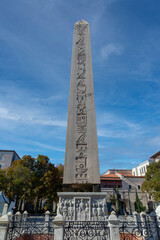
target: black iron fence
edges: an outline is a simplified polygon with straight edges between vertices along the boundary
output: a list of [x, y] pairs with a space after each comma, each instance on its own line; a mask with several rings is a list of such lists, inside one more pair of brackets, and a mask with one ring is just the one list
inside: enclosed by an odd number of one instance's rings
[[140, 217], [140, 215], [136, 215], [135, 217], [131, 216], [131, 217], [125, 220], [124, 219], [122, 220], [119, 219], [119, 224], [120, 240], [158, 240], [160, 239], [159, 230], [157, 219], [156, 217], [151, 217], [148, 215], [145, 214]]
[[[110, 240], [113, 235], [115, 230], [116, 230], [121, 240], [160, 240], [160, 221], [157, 222], [157, 218], [155, 214], [148, 215], [144, 213], [139, 214], [135, 213], [134, 215], [126, 217], [120, 215], [116, 221], [117, 223], [116, 225], [114, 220], [110, 218], [105, 221], [66, 221], [62, 224], [63, 240]], [[28, 214], [23, 214], [17, 213], [11, 217], [8, 228], [6, 240], [54, 240], [54, 234], [53, 219], [48, 212], [43, 216], [28, 216]]]
[[20, 216], [17, 216], [13, 215], [11, 219], [10, 223], [8, 227], [7, 235], [7, 239], [5, 240], [53, 240], [54, 238], [54, 233], [53, 224], [51, 220], [45, 221], [45, 220], [44, 216], [43, 219]]

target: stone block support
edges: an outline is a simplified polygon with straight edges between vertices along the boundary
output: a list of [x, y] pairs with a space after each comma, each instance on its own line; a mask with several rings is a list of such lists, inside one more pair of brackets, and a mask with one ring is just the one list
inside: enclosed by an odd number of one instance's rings
[[6, 240], [7, 230], [9, 222], [8, 216], [6, 215], [5, 215], [1, 217], [0, 220], [0, 240]]
[[120, 240], [119, 225], [119, 219], [118, 221], [116, 214], [115, 216], [115, 212], [112, 212], [110, 216], [109, 217], [108, 222], [109, 220], [110, 235], [110, 240]]
[[63, 240], [64, 225], [64, 220], [61, 214], [58, 214], [53, 221], [54, 227], [54, 240]]

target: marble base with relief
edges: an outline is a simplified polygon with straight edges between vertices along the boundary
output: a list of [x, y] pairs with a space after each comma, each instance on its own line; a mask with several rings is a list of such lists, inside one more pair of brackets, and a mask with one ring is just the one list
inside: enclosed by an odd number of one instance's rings
[[67, 221], [103, 221], [107, 219], [108, 217], [108, 213], [106, 203], [106, 193], [98, 192], [60, 192], [58, 193], [59, 199], [59, 201], [57, 209], [57, 214], [61, 214], [62, 215], [64, 220]]

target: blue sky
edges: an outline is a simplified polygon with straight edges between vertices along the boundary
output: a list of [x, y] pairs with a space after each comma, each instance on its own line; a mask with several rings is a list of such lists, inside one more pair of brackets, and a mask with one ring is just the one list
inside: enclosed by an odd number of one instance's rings
[[101, 173], [111, 168], [131, 168], [143, 161], [160, 149], [160, 18], [160, 2], [155, 0], [39, 0], [0, 0], [0, 149], [15, 150], [20, 156], [31, 155], [35, 157], [39, 154], [47, 155], [53, 163], [64, 163], [66, 132], [70, 77], [73, 31], [74, 23], [81, 19], [86, 19], [90, 24], [93, 70], [97, 125], [100, 168]]

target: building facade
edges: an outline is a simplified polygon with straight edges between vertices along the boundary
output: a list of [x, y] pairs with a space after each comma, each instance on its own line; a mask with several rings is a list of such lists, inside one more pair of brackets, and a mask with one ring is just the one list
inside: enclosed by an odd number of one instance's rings
[[154, 161], [155, 162], [159, 162], [160, 160], [160, 151], [158, 151], [158, 152], [151, 156], [150, 159]]
[[147, 165], [148, 167], [151, 163], [155, 162], [151, 159], [150, 159], [148, 160], [147, 160], [143, 162], [137, 166], [132, 169], [132, 175], [135, 176], [145, 176], [145, 175], [147, 171]]
[[137, 166], [132, 169], [132, 175], [137, 176], [145, 176], [145, 175], [147, 171], [147, 166], [148, 166], [153, 163], [155, 162], [159, 162], [160, 160], [160, 151], [159, 151], [154, 154], [147, 160], [143, 162]]
[[[143, 182], [145, 178], [144, 176], [136, 176], [132, 174], [132, 170], [112, 169], [111, 169], [102, 174], [101, 177], [101, 191], [106, 193], [107, 198], [107, 202], [109, 210], [110, 211], [117, 208], [117, 200], [119, 203], [119, 209], [121, 214], [131, 214], [135, 211], [136, 207], [136, 191], [138, 195], [138, 196], [144, 207], [146, 207], [146, 210], [152, 211], [156, 206], [156, 204], [152, 198], [146, 193], [142, 193], [141, 188]], [[111, 204], [115, 198], [116, 202], [115, 206], [111, 205]]]
[[11, 167], [12, 162], [21, 158], [19, 156], [14, 150], [0, 150], [0, 169], [7, 169], [10, 165]]
[[[11, 167], [12, 162], [16, 160], [19, 160], [20, 158], [18, 154], [13, 150], [0, 150], [0, 169], [7, 169], [10, 165]], [[2, 213], [3, 209], [5, 203], [3, 198], [2, 196], [2, 192], [0, 192], [0, 214]], [[12, 211], [13, 206], [14, 208], [15, 203], [13, 202], [11, 202], [10, 206], [8, 211]]]

